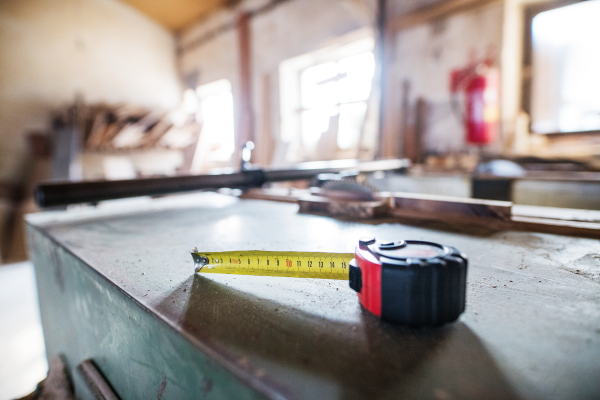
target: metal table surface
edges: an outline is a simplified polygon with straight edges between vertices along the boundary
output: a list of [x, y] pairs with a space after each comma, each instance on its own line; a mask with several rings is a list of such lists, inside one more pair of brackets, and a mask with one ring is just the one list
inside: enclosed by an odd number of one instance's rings
[[[495, 232], [480, 228], [450, 228], [431, 223], [416, 227], [385, 220], [370, 222], [343, 221], [319, 216], [297, 214], [297, 205], [240, 199], [212, 193], [204, 193], [156, 199], [142, 206], [41, 213], [28, 216], [29, 245], [36, 272], [47, 354], [64, 354], [71, 370], [84, 359], [92, 358], [122, 399], [251, 398], [336, 398], [493, 399], [522, 398], [600, 399], [600, 243], [596, 240], [516, 231]], [[350, 252], [359, 237], [372, 235], [384, 239], [408, 238], [435, 241], [454, 246], [469, 255], [467, 309], [457, 322], [438, 329], [410, 330], [379, 320], [361, 308], [356, 296], [345, 281], [224, 275], [195, 276], [189, 250], [196, 245], [201, 251], [250, 250], [276, 250]]]

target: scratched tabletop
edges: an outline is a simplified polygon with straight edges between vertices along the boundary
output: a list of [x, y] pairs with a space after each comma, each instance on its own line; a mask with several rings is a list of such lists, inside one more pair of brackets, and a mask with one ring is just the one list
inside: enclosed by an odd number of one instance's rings
[[[600, 393], [600, 241], [590, 239], [526, 232], [489, 230], [484, 227], [454, 227], [432, 222], [409, 226], [387, 219], [360, 222], [298, 213], [298, 205], [241, 199], [213, 193], [201, 193], [102, 207], [28, 215], [29, 250], [35, 266], [48, 357], [62, 353], [72, 370], [82, 360], [92, 358], [121, 399], [184, 398], [399, 399], [599, 399]], [[469, 256], [467, 308], [457, 322], [435, 329], [408, 329], [380, 320], [361, 308], [356, 295], [345, 281], [230, 275], [195, 275], [190, 249], [197, 247], [201, 252], [243, 250], [351, 252], [360, 236], [373, 236], [380, 239], [415, 239], [442, 243], [458, 248]]]

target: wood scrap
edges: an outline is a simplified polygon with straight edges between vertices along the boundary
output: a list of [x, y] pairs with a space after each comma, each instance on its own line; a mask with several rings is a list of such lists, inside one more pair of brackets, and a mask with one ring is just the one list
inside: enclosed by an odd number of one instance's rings
[[298, 189], [293, 187], [289, 188], [283, 188], [279, 187], [277, 188], [250, 188], [245, 190], [240, 194], [240, 198], [268, 200], [273, 201], [291, 203], [296, 203], [300, 197], [306, 196], [310, 193], [308, 189]]
[[145, 136], [140, 142], [140, 148], [150, 148], [155, 147], [161, 138], [174, 124], [167, 118], [167, 114], [165, 112], [158, 120], [147, 132]]
[[600, 238], [600, 223], [573, 221], [559, 219], [541, 218], [514, 216], [512, 220], [511, 228], [516, 230], [533, 231], [571, 236], [579, 236], [596, 238]]
[[149, 134], [154, 126], [158, 124], [161, 119], [165, 117], [165, 113], [158, 111], [149, 111], [142, 118], [134, 122], [128, 123], [111, 141], [114, 147], [119, 148], [136, 148], [144, 146], [144, 140]]
[[102, 138], [107, 128], [110, 123], [111, 115], [107, 110], [100, 109], [93, 118], [93, 123], [86, 141], [85, 148], [91, 149], [99, 147], [102, 142]]
[[505, 201], [497, 201], [467, 198], [461, 198], [446, 196], [420, 194], [401, 192], [388, 193], [382, 192], [379, 196], [390, 197], [392, 202], [392, 207], [397, 216], [406, 211], [432, 215], [437, 214], [444, 218], [450, 215], [457, 215], [463, 217], [467, 216], [471, 217], [496, 219], [507, 221], [511, 219], [512, 211], [511, 213], [512, 203]]
[[[127, 104], [115, 105], [101, 104], [83, 105], [83, 123], [78, 123], [77, 128], [81, 130], [86, 151], [112, 152], [135, 149], [172, 148], [180, 149], [187, 148], [192, 140], [198, 136], [196, 130], [200, 128], [192, 116], [177, 126], [172, 122], [170, 113], [164, 110], [154, 110]], [[75, 126], [75, 122], [70, 113], [65, 110], [56, 112], [56, 118], [64, 126]], [[162, 140], [168, 134], [168, 140]]]
[[568, 208], [546, 207], [527, 205], [519, 205], [515, 204], [512, 208], [513, 217], [534, 218], [538, 218], [554, 220], [561, 220], [579, 222], [591, 222], [600, 223], [600, 211], [594, 210], [572, 209]]
[[[344, 214], [341, 209], [331, 208], [326, 202], [332, 200], [312, 195], [309, 190], [278, 188], [248, 189], [239, 197], [287, 202], [299, 202], [302, 212], [320, 213], [335, 216], [346, 216], [362, 218], [392, 217], [408, 224], [419, 224], [423, 221], [440, 221], [447, 224], [460, 226], [462, 225], [479, 226], [499, 231], [506, 230], [520, 230], [583, 237], [600, 238], [600, 211], [564, 209], [549, 207], [514, 205], [509, 202], [439, 196], [411, 193], [381, 192], [377, 194], [380, 199], [389, 199], [387, 213], [381, 208], [368, 211], [368, 204], [354, 206], [354, 216], [351, 212]], [[352, 207], [346, 209], [352, 211]]]
[[333, 215], [361, 219], [370, 219], [388, 215], [390, 207], [388, 198], [382, 198], [371, 201], [358, 201], [335, 198], [329, 198], [321, 196], [309, 195], [298, 198], [299, 210], [302, 213], [312, 213]]

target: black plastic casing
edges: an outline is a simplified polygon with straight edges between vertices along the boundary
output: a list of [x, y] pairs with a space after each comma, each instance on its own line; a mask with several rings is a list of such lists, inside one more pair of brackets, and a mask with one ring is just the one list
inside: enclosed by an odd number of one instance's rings
[[[356, 264], [361, 270], [359, 275], [372, 274], [377, 268], [381, 268], [381, 278], [380, 293], [381, 299], [380, 316], [384, 319], [412, 327], [439, 326], [456, 320], [465, 309], [466, 299], [466, 284], [468, 261], [466, 256], [453, 247], [420, 241], [406, 241], [406, 246], [417, 245], [430, 245], [443, 249], [440, 254], [432, 257], [391, 258], [386, 256], [387, 251], [381, 251], [381, 242], [357, 247], [357, 253], [367, 252], [371, 254], [370, 259], [378, 262], [369, 262], [369, 256], [356, 254]], [[366, 306], [363, 301], [368, 295], [364, 286], [358, 291], [362, 303]], [[378, 314], [376, 305], [369, 310]], [[365, 288], [372, 291], [377, 287]]]

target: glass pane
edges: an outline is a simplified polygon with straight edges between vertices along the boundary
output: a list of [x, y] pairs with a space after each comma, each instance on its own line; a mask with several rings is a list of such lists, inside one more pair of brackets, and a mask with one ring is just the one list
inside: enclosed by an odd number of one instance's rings
[[366, 113], [366, 101], [370, 95], [372, 79], [375, 67], [373, 55], [370, 51], [353, 56], [344, 58], [336, 62], [329, 62], [305, 69], [300, 75], [301, 105], [304, 110], [301, 115], [301, 127], [302, 141], [305, 147], [309, 149], [314, 148], [323, 133], [330, 129], [330, 117], [340, 113], [339, 128], [337, 135], [338, 148], [347, 149], [355, 147], [358, 143], [362, 126]]
[[229, 161], [234, 150], [234, 127], [233, 104], [232, 92], [225, 91], [218, 94], [211, 95], [202, 99], [200, 105], [200, 111], [198, 117], [202, 124], [202, 142], [210, 146], [211, 151], [209, 158], [214, 161]]
[[214, 81], [210, 83], [204, 84], [200, 86], [196, 89], [197, 94], [200, 99], [203, 99], [211, 96], [218, 95], [224, 92], [232, 92], [231, 82], [227, 79], [219, 79], [221, 80]]
[[306, 109], [311, 108], [325, 106], [331, 106], [337, 104], [338, 100], [337, 93], [337, 82], [334, 80], [338, 73], [336, 62], [330, 62], [308, 68], [302, 72], [300, 76], [301, 92], [301, 106]]
[[199, 104], [198, 97], [193, 89], [187, 89], [184, 93], [182, 105], [183, 110], [188, 114], [195, 114], [198, 110]]
[[338, 147], [341, 149], [349, 149], [357, 146], [359, 140], [363, 122], [366, 114], [367, 106], [366, 102], [357, 102], [359, 103], [345, 104], [340, 106], [339, 129], [337, 139]]
[[532, 130], [541, 133], [595, 130], [600, 129], [600, 22], [600, 1], [590, 1], [559, 8], [541, 13], [534, 17], [532, 22], [533, 54], [532, 120]]
[[302, 142], [306, 148], [312, 148], [316, 145], [320, 138], [322, 133], [326, 132], [329, 128], [330, 122], [330, 117], [337, 115], [339, 109], [335, 106], [333, 107], [326, 107], [303, 111], [301, 116], [302, 138]]
[[339, 80], [339, 99], [340, 103], [365, 100], [369, 97], [374, 69], [375, 66], [373, 53], [369, 52], [339, 60], [338, 64], [340, 76], [346, 76]]

